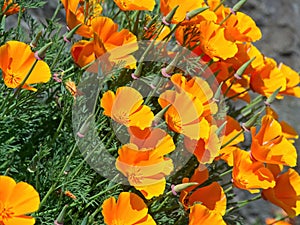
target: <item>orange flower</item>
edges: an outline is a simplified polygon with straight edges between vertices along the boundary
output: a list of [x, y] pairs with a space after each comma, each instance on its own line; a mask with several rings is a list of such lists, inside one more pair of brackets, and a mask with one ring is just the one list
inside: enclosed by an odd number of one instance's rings
[[228, 40], [244, 42], [254, 42], [260, 39], [261, 39], [262, 35], [260, 30], [256, 25], [252, 18], [245, 14], [241, 12], [237, 12], [236, 15], [232, 15], [228, 18], [224, 24], [225, 28], [225, 35]]
[[[225, 28], [217, 24], [212, 21], [206, 21], [204, 20], [197, 24], [190, 26], [182, 26], [177, 29], [175, 34], [177, 39], [182, 45], [187, 46], [194, 48], [193, 52], [199, 52], [198, 48], [201, 48], [201, 51], [207, 55], [216, 62], [221, 59], [225, 60], [228, 58], [232, 57], [237, 53], [238, 49], [235, 42], [230, 40], [226, 39], [225, 32]], [[200, 43], [199, 47], [194, 47]], [[181, 41], [185, 39], [185, 42]]]
[[[282, 130], [282, 132], [283, 136], [287, 138], [291, 143], [294, 143], [296, 141], [293, 139], [298, 139], [299, 137], [299, 136], [296, 130], [290, 125], [286, 122], [282, 120], [282, 121], [279, 122], [281, 126]], [[266, 115], [270, 115], [271, 116], [276, 120], [278, 121], [279, 117], [277, 113], [270, 107], [266, 107]]]
[[180, 74], [176, 74], [171, 77], [171, 80], [175, 87], [176, 91], [170, 90], [166, 91], [161, 94], [158, 101], [163, 109], [171, 104], [171, 105], [164, 115], [169, 128], [178, 133], [182, 133], [183, 134], [191, 139], [197, 140], [201, 138], [208, 139], [209, 134], [210, 130], [210, 125], [206, 117], [210, 116], [217, 111], [217, 107], [211, 100], [213, 93], [209, 86], [205, 81], [198, 77], [194, 77], [188, 81], [187, 81], [185, 77]]
[[135, 67], [136, 60], [130, 54], [138, 49], [136, 36], [126, 29], [122, 29], [121, 31], [118, 31], [118, 25], [109, 18], [105, 17], [99, 17], [92, 20], [91, 27], [94, 32], [94, 38], [89, 41], [83, 40], [76, 43], [72, 46], [71, 53], [73, 58], [75, 62], [78, 66], [83, 67], [94, 61], [99, 57], [105, 53], [109, 51], [109, 61], [114, 62], [125, 62], [125, 66], [131, 68]]
[[224, 215], [226, 210], [226, 202], [227, 202], [225, 194], [221, 186], [216, 182], [210, 183], [212, 184], [197, 189], [197, 186], [203, 184], [208, 178], [208, 171], [205, 166], [199, 166], [194, 172], [191, 179], [185, 178], [184, 177], [182, 183], [194, 182], [198, 182], [198, 185], [192, 186], [180, 192], [180, 201], [187, 211], [188, 207], [192, 207], [195, 203], [200, 202], [206, 207], [210, 210], [221, 215]]
[[166, 183], [165, 176], [170, 174], [173, 169], [172, 160], [163, 156], [171, 152], [176, 148], [172, 139], [165, 131], [158, 129], [154, 129], [150, 131], [149, 135], [145, 137], [144, 141], [136, 136], [131, 136], [131, 143], [122, 146], [118, 151], [119, 155], [116, 162], [117, 169], [122, 172], [122, 174], [128, 178], [129, 183], [142, 193], [148, 200], [154, 196], [158, 196], [164, 192]]
[[154, 8], [155, 4], [155, 0], [139, 1], [141, 0], [114, 0], [114, 1], [118, 6], [121, 10], [125, 11], [136, 10], [147, 10], [152, 11]]
[[81, 24], [81, 25], [75, 33], [85, 37], [89, 38], [93, 36], [93, 31], [90, 26], [91, 26], [91, 22], [93, 18], [100, 16], [102, 12], [102, 8], [100, 4], [101, 0], [89, 0], [88, 2], [84, 2], [82, 5], [82, 1], [78, 0], [61, 0], [61, 1], [64, 6], [66, 13], [66, 18], [67, 24], [70, 30], [71, 30], [78, 25]]
[[285, 221], [279, 221], [275, 219], [271, 218], [267, 218], [265, 221], [266, 225], [294, 225], [290, 223]]
[[221, 144], [218, 136], [216, 133], [217, 129], [218, 129], [216, 125], [211, 125], [209, 129], [209, 136], [206, 138], [201, 138], [197, 140], [194, 140], [187, 137], [184, 138], [184, 144], [187, 150], [195, 155], [198, 161], [199, 162], [203, 164], [208, 163], [212, 163], [213, 161], [220, 153]]
[[[33, 52], [31, 51], [30, 46], [24, 43], [16, 41], [9, 41], [5, 45], [0, 46], [0, 68], [2, 71], [2, 75], [5, 83], [7, 87], [11, 88], [15, 88], [19, 87], [32, 67], [36, 60]], [[38, 83], [45, 83], [49, 81], [51, 76], [50, 70], [48, 65], [44, 61], [39, 60], [30, 74], [28, 78], [22, 88], [24, 88], [35, 91], [38, 90], [28, 85]], [[22, 54], [19, 53], [22, 52]]]
[[198, 204], [194, 204], [190, 209], [189, 221], [189, 225], [209, 224], [215, 224], [222, 225], [226, 225], [226, 224], [221, 215], [215, 212], [210, 210], [206, 207], [204, 205]]
[[169, 12], [177, 6], [179, 6], [175, 13], [175, 14], [172, 19], [172, 23], [177, 23], [181, 22], [186, 18], [186, 14], [191, 11], [202, 7], [206, 4], [205, 3], [203, 0], [196, 1], [184, 0], [161, 0], [160, 3], [160, 7], [161, 13], [165, 16], [167, 16]]
[[296, 166], [297, 153], [296, 149], [283, 135], [281, 126], [271, 115], [267, 115], [262, 118], [262, 124], [260, 130], [256, 135], [256, 128], [254, 127], [251, 128], [252, 137], [251, 152], [252, 156], [258, 161], [263, 162], [274, 164], [281, 164], [291, 166]]
[[19, 12], [20, 8], [20, 6], [12, 0], [4, 0], [4, 3], [2, 9], [2, 13], [7, 16], [15, 14]]
[[11, 178], [7, 176], [0, 176], [0, 225], [14, 225], [18, 224], [27, 225], [32, 225], [35, 223], [35, 219], [30, 216], [24, 215], [30, 213], [37, 211], [39, 207], [40, 201], [39, 195], [33, 187], [25, 182], [21, 182], [17, 183]]
[[152, 112], [150, 107], [142, 105], [143, 101], [143, 97], [138, 91], [133, 88], [129, 87], [121, 87], [117, 89], [116, 94], [111, 91], [107, 91], [103, 96], [101, 100], [101, 105], [104, 109], [104, 115], [111, 117], [115, 121], [128, 127], [130, 126], [134, 126], [138, 127], [143, 130], [144, 129], [151, 126], [152, 122], [154, 118], [154, 114]]
[[276, 183], [275, 187], [264, 190], [263, 190], [262, 194], [263, 198], [280, 207], [287, 213], [289, 217], [293, 217], [299, 215], [300, 213], [300, 177], [298, 173], [294, 170], [293, 169], [289, 169], [288, 171], [280, 175], [276, 178]]
[[[281, 92], [286, 90], [286, 78], [284, 74], [278, 69], [276, 61], [270, 58], [265, 58], [264, 65], [261, 66], [256, 69], [255, 70], [251, 75], [250, 80], [250, 86], [253, 91], [258, 93], [267, 97], [271, 96], [277, 89], [281, 87], [280, 92], [281, 90]], [[282, 98], [282, 96], [278, 95], [277, 94], [277, 98]]]
[[270, 170], [265, 167], [263, 163], [257, 161], [253, 161], [250, 156], [249, 152], [242, 150], [238, 149], [233, 152], [233, 169], [232, 176], [234, 185], [239, 188], [247, 190], [251, 193], [256, 193], [260, 191], [257, 189], [266, 189], [275, 186], [275, 181], [273, 175]]
[[282, 63], [280, 63], [278, 67], [281, 72], [285, 75], [286, 81], [286, 90], [280, 92], [280, 94], [294, 96], [298, 98], [300, 98], [300, 86], [299, 88], [300, 78], [299, 73], [295, 71], [286, 65]]
[[146, 205], [143, 200], [137, 195], [133, 193], [127, 192], [121, 192], [117, 201], [117, 203], [115, 198], [111, 197], [105, 200], [102, 205], [102, 212], [104, 219], [105, 224], [110, 225], [124, 224], [141, 225], [154, 225], [156, 224], [150, 214], [148, 214], [148, 209]]
[[[229, 144], [222, 148], [221, 148], [220, 152], [221, 156], [221, 159], [225, 160], [229, 166], [233, 166], [233, 152], [238, 148], [234, 146], [244, 141], [244, 134], [237, 136], [242, 130], [242, 129], [239, 123], [233, 118], [229, 116], [227, 116], [226, 119], [227, 123], [226, 124], [224, 136], [220, 139], [222, 139], [222, 143], [223, 145], [229, 143]], [[231, 141], [230, 143], [228, 142]]]

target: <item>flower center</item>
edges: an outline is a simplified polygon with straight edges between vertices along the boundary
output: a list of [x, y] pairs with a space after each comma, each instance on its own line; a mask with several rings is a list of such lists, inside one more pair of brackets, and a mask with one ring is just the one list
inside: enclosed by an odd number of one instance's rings
[[128, 172], [128, 179], [130, 184], [133, 185], [141, 184], [143, 181], [143, 174], [141, 170], [141, 168], [138, 168], [134, 167], [130, 169], [132, 170]]
[[1, 201], [0, 203], [0, 225], [4, 224], [2, 222], [2, 221], [12, 218], [14, 214], [14, 212], [12, 212], [12, 208], [10, 207], [11, 208], [7, 208]]
[[128, 125], [129, 123], [129, 116], [127, 112], [123, 111], [120, 111], [114, 115], [116, 121], [121, 124]]

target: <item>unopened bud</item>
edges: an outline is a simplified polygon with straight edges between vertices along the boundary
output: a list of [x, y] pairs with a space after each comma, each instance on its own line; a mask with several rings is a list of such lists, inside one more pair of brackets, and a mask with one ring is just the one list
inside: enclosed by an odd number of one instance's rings
[[248, 1], [246, 0], [241, 0], [233, 6], [232, 10], [235, 15], [235, 12], [239, 11], [242, 6]]
[[63, 225], [64, 223], [64, 217], [65, 217], [68, 205], [65, 205], [55, 221], [54, 220], [54, 225]]
[[42, 34], [42, 31], [38, 32], [38, 33], [31, 42], [30, 45], [32, 48], [36, 48], [38, 44], [38, 42]]
[[244, 73], [245, 71], [248, 67], [255, 59], [257, 57], [253, 57], [253, 58], [244, 63], [236, 72], [234, 75], [237, 79], [241, 79], [241, 77]]
[[36, 59], [41, 60], [43, 60], [45, 58], [47, 49], [52, 45], [52, 42], [51, 42], [49, 43], [48, 43], [39, 50], [34, 53]]
[[189, 183], [185, 183], [174, 185], [171, 186], [172, 190], [172, 193], [175, 195], [177, 195], [177, 193], [182, 191], [192, 186], [199, 185], [199, 183], [195, 182], [187, 182]]
[[64, 36], [64, 40], [67, 42], [70, 42], [72, 38], [76, 32], [82, 24], [79, 24], [76, 26]]
[[200, 8], [199, 8], [191, 11], [186, 14], [186, 19], [189, 20], [201, 13], [206, 10], [209, 9], [209, 6], [204, 7]]
[[176, 7], [175, 7], [169, 12], [167, 16], [163, 17], [162, 22], [166, 25], [168, 25], [166, 26], [170, 25], [171, 22], [179, 6], [178, 4]]
[[280, 91], [282, 87], [279, 87], [279, 88], [274, 91], [276, 92], [273, 92], [271, 96], [269, 96], [265, 102], [265, 105], [269, 106], [276, 98], [276, 97]]

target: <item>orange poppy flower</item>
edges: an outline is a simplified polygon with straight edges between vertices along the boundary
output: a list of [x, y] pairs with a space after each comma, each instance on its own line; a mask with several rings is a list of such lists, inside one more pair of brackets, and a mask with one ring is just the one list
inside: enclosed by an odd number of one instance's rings
[[121, 10], [125, 11], [138, 10], [147, 10], [151, 11], [153, 10], [156, 3], [155, 4], [155, 0], [139, 1], [141, 0], [114, 0], [114, 1], [118, 6]]
[[291, 166], [296, 166], [297, 153], [296, 149], [283, 135], [281, 126], [271, 115], [267, 115], [262, 118], [262, 124], [260, 130], [256, 135], [256, 128], [254, 127], [251, 128], [252, 139], [251, 150], [251, 154], [257, 161], [264, 162], [274, 164], [281, 164]]
[[61, 1], [64, 6], [66, 13], [66, 18], [67, 24], [70, 30], [71, 30], [77, 26], [77, 25], [81, 24], [81, 25], [76, 32], [76, 34], [89, 38], [93, 36], [93, 31], [90, 26], [91, 26], [91, 22], [93, 18], [100, 16], [102, 12], [102, 8], [100, 4], [101, 0], [91, 0], [87, 2], [82, 3], [82, 1], [78, 0], [61, 0]]
[[198, 140], [201, 138], [208, 139], [210, 128], [210, 124], [206, 118], [214, 113], [217, 109], [216, 104], [211, 101], [213, 93], [209, 86], [205, 81], [198, 77], [194, 77], [187, 82], [185, 77], [180, 74], [176, 74], [171, 77], [171, 80], [174, 85], [176, 90], [168, 90], [161, 94], [158, 101], [163, 109], [171, 104], [164, 116], [167, 123], [170, 129], [178, 133], [181, 133], [193, 140]]
[[184, 177], [182, 183], [195, 182], [199, 184], [187, 188], [181, 191], [179, 200], [185, 208], [186, 210], [190, 207], [192, 207], [195, 203], [200, 202], [206, 207], [210, 210], [221, 215], [224, 215], [226, 210], [226, 202], [227, 202], [225, 194], [221, 186], [216, 182], [210, 183], [212, 184], [197, 189], [197, 185], [198, 186], [205, 182], [208, 178], [208, 171], [205, 166], [199, 166], [194, 172], [191, 179], [185, 178]]
[[194, 140], [187, 137], [184, 137], [184, 144], [187, 150], [195, 155], [198, 161], [202, 164], [208, 163], [212, 163], [214, 159], [218, 156], [219, 156], [220, 152], [221, 145], [220, 140], [216, 132], [218, 128], [218, 127], [214, 125], [211, 125], [209, 129], [209, 136], [206, 138], [201, 138], [197, 140]]
[[130, 54], [138, 49], [137, 41], [136, 36], [126, 29], [122, 29], [121, 31], [118, 31], [118, 25], [109, 18], [105, 17], [98, 17], [93, 19], [91, 23], [91, 27], [94, 32], [94, 38], [88, 41], [84, 40], [76, 43], [72, 46], [71, 51], [72, 56], [75, 62], [78, 66], [83, 67], [94, 61], [99, 57], [105, 53], [109, 51], [109, 62], [124, 62], [125, 66], [131, 68], [135, 68], [136, 60]]
[[[296, 130], [290, 125], [286, 122], [282, 120], [282, 121], [279, 122], [281, 126], [282, 130], [282, 132], [283, 136], [287, 138], [291, 143], [294, 143], [296, 141], [293, 139], [298, 139], [299, 137], [299, 136]], [[266, 107], [266, 115], [270, 115], [271, 116], [276, 120], [278, 121], [279, 119], [279, 117], [277, 113], [270, 107]]]
[[[187, 46], [193, 48], [193, 52], [199, 52], [198, 47], [204, 53], [208, 56], [215, 61], [217, 61], [221, 59], [225, 60], [232, 57], [237, 53], [238, 49], [236, 43], [230, 40], [226, 39], [225, 32], [225, 28], [217, 24], [212, 21], [207, 21], [203, 20], [199, 24], [195, 24], [191, 26], [182, 26], [178, 28], [175, 34], [176, 38], [182, 45]], [[195, 48], [195, 45], [199, 44], [199, 46]], [[184, 39], [186, 42], [182, 43]]]
[[161, 0], [160, 3], [160, 9], [163, 16], [167, 16], [169, 12], [177, 6], [179, 6], [175, 13], [175, 14], [172, 19], [172, 23], [177, 23], [182, 22], [185, 18], [186, 20], [186, 14], [191, 11], [203, 7], [205, 4], [206, 3], [202, 0], [197, 1], [181, 0]]
[[189, 225], [209, 224], [215, 224], [222, 225], [226, 225], [225, 221], [223, 220], [222, 215], [208, 209], [208, 208], [201, 204], [195, 204], [190, 208], [189, 221]]
[[119, 196], [117, 201], [113, 196], [105, 200], [102, 205], [102, 212], [104, 219], [105, 224], [110, 225], [122, 224], [143, 225], [154, 225], [156, 224], [150, 214], [148, 214], [148, 209], [146, 205], [143, 200], [137, 195], [133, 193], [127, 192], [122, 192]]
[[[30, 46], [24, 43], [16, 41], [9, 41], [5, 45], [0, 46], [0, 67], [4, 81], [5, 85], [10, 88], [15, 88], [19, 87], [32, 67], [36, 60], [33, 52], [31, 51]], [[43, 61], [39, 60], [30, 74], [28, 78], [22, 88], [25, 88], [34, 91], [38, 90], [28, 85], [38, 83], [45, 83], [49, 81], [51, 77], [49, 66]], [[22, 52], [22, 54], [19, 53]]]
[[252, 18], [245, 14], [241, 12], [237, 12], [236, 15], [232, 15], [228, 18], [224, 24], [225, 30], [225, 35], [228, 40], [243, 42], [254, 42], [260, 39], [261, 39], [262, 35], [260, 30], [256, 25]]
[[300, 98], [300, 86], [299, 88], [300, 78], [299, 73], [295, 71], [286, 65], [282, 63], [280, 63], [278, 67], [281, 72], [285, 75], [286, 81], [286, 90], [280, 92], [280, 94], [294, 96], [298, 98]]
[[176, 149], [171, 136], [161, 129], [145, 129], [145, 131], [140, 131], [148, 134], [143, 139], [142, 136], [131, 135], [130, 144], [123, 145], [119, 150], [119, 157], [117, 158], [116, 165], [117, 169], [123, 173], [128, 179], [129, 183], [142, 193], [147, 199], [157, 196], [163, 193], [165, 188], [166, 183], [165, 176], [170, 174], [173, 169], [172, 160], [164, 157], [164, 155], [169, 153]]
[[293, 169], [289, 169], [288, 171], [280, 175], [276, 178], [276, 185], [272, 188], [267, 189], [262, 191], [262, 195], [264, 199], [269, 201], [274, 204], [280, 207], [287, 213], [289, 217], [293, 217], [299, 215], [300, 213], [300, 177], [298, 173], [294, 170]]
[[4, 15], [8, 16], [11, 15], [18, 13], [20, 9], [20, 6], [12, 0], [4, 0], [4, 2], [2, 8], [2, 14], [4, 11]]
[[[250, 78], [250, 87], [253, 91], [258, 93], [267, 97], [271, 96], [277, 89], [281, 87], [280, 92], [281, 90], [281, 92], [286, 90], [286, 78], [284, 74], [278, 69], [276, 61], [270, 58], [265, 57], [264, 61], [264, 65], [261, 66], [254, 70]], [[275, 96], [278, 98], [282, 98], [283, 97], [279, 95]]]
[[233, 184], [238, 188], [247, 190], [251, 193], [258, 193], [260, 189], [265, 189], [270, 188], [275, 186], [275, 181], [273, 175], [270, 170], [265, 167], [263, 163], [257, 161], [253, 161], [250, 156], [249, 152], [239, 149], [233, 152], [233, 173], [232, 171]]
[[143, 101], [143, 97], [138, 91], [133, 88], [129, 87], [121, 87], [117, 89], [116, 94], [111, 91], [107, 91], [103, 96], [101, 100], [101, 105], [104, 109], [104, 115], [111, 117], [115, 121], [128, 127], [130, 126], [134, 126], [138, 127], [143, 130], [144, 129], [151, 126], [154, 116], [153, 111], [152, 113], [151, 108], [145, 105], [142, 105]]
[[17, 183], [11, 178], [7, 176], [0, 176], [0, 225], [14, 225], [18, 224], [27, 225], [33, 225], [35, 222], [35, 218], [29, 216], [24, 215], [30, 213], [37, 211], [39, 207], [40, 201], [39, 195], [34, 188], [30, 185], [24, 182]]
[[[242, 131], [242, 128], [238, 122], [233, 118], [229, 116], [227, 116], [226, 119], [227, 123], [226, 124], [224, 136], [221, 138], [222, 142], [222, 144], [230, 143], [229, 144], [222, 148], [221, 148], [220, 152], [219, 152], [221, 156], [220, 158], [227, 162], [227, 163], [229, 166], [233, 166], [233, 151], [234, 151], [238, 148], [234, 146], [244, 141], [244, 134], [242, 134], [237, 137], [235, 136]], [[229, 141], [230, 141], [232, 142], [229, 143]]]
[[290, 223], [285, 221], [279, 221], [275, 219], [271, 218], [267, 218], [265, 221], [266, 225], [294, 225]]

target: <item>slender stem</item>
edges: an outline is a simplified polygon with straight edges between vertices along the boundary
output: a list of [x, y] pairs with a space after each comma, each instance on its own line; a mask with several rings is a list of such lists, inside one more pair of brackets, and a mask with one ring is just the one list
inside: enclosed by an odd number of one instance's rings
[[47, 199], [50, 195], [55, 189], [58, 183], [60, 178], [64, 172], [71, 159], [75, 152], [75, 151], [77, 148], [78, 141], [77, 140], [73, 147], [69, 156], [68, 156], [66, 161], [63, 167], [60, 172], [56, 178], [55, 184], [54, 182], [46, 194], [43, 198], [40, 204], [39, 210], [41, 210], [41, 209], [45, 203]]
[[54, 60], [53, 61], [52, 65], [50, 66], [50, 70], [52, 70], [57, 63], [61, 54], [61, 53], [64, 48], [66, 44], [66, 42], [64, 41], [59, 50]]

